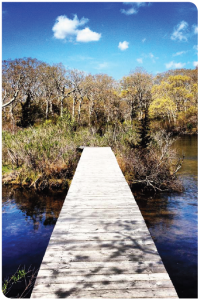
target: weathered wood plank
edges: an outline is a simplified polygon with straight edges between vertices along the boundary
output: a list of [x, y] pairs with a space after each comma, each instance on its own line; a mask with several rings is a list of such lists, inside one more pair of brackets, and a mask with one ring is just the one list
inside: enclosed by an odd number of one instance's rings
[[[110, 270], [118, 268], [121, 270], [129, 269], [132, 270], [137, 269], [140, 267], [146, 269], [144, 268], [155, 267], [162, 267], [165, 271], [165, 269], [161, 260], [160, 258], [158, 261], [153, 261], [155, 262], [150, 261], [140, 262], [132, 262], [126, 261], [118, 262], [117, 266], [116, 267], [116, 262], [91, 262], [93, 263], [87, 262], [72, 262], [68, 264], [63, 266], [63, 269], [87, 269], [91, 270], [93, 269], [97, 269], [99, 270], [103, 268], [110, 269]], [[52, 263], [44, 263], [42, 264], [40, 269], [44, 269], [42, 268], [44, 267], [49, 270], [49, 265], [55, 266], [55, 262], [50, 262]], [[57, 266], [60, 263], [56, 263]]]
[[64, 272], [60, 273], [59, 270], [40, 270], [38, 276], [39, 281], [45, 283], [49, 283], [53, 282], [55, 283], [76, 282], [76, 283], [83, 282], [106, 282], [104, 281], [112, 282], [129, 281], [133, 282], [139, 280], [147, 281], [152, 280], [170, 280], [169, 276], [166, 272], [164, 273], [159, 273], [139, 274], [141, 273], [133, 274], [129, 274], [127, 277], [127, 274], [112, 274], [108, 275], [108, 274], [104, 275], [98, 274], [87, 274], [87, 276], [83, 276], [79, 275], [76, 276], [68, 275]]
[[[159, 288], [173, 288], [172, 284], [170, 280], [157, 281], [137, 280], [133, 281], [135, 282], [127, 281], [123, 281], [117, 282], [117, 289], [154, 289], [158, 287], [159, 285]], [[105, 281], [103, 285], [102, 282], [90, 282], [90, 285], [82, 282], [79, 283], [78, 288], [81, 289], [85, 289], [87, 284], [87, 290], [109, 290], [116, 289], [116, 282], [112, 281]], [[50, 292], [48, 291], [54, 292], [61, 288], [67, 290], [71, 289], [76, 288], [76, 283], [72, 282], [67, 282], [64, 284], [60, 283], [56, 284], [54, 283], [49, 286], [48, 284], [44, 285], [36, 285], [35, 288], [35, 292], [40, 292], [42, 288], [43, 293], [44, 292]]]
[[132, 242], [127, 243], [129, 242], [123, 244], [115, 242], [107, 242], [99, 243], [95, 241], [90, 241], [81, 243], [81, 241], [78, 241], [73, 244], [60, 243], [58, 242], [49, 244], [47, 250], [49, 252], [53, 251], [60, 250], [61, 246], [63, 251], [77, 251], [81, 245], [81, 249], [83, 249], [83, 251], [91, 251], [104, 250], [113, 248], [113, 244], [116, 249], [120, 249], [122, 252], [123, 250], [122, 249], [136, 249], [140, 248], [141, 250], [145, 251], [149, 249], [154, 249], [156, 252], [156, 248], [150, 239], [150, 242], [133, 244]]
[[97, 298], [95, 299], [102, 298], [107, 298], [122, 299], [122, 295], [123, 295], [123, 299], [138, 298], [177, 298], [177, 295], [174, 289], [175, 288], [166, 288], [158, 291], [156, 288], [156, 290], [146, 289], [125, 289], [99, 290], [94, 290], [94, 291], [83, 289], [85, 290], [82, 290], [78, 288], [71, 289], [66, 291], [65, 288], [61, 288], [56, 291], [57, 292], [51, 293], [36, 293], [31, 297], [34, 298]]
[[161, 298], [177, 298], [176, 292], [163, 264], [147, 228], [144, 220], [112, 151], [109, 147], [99, 148], [84, 148], [84, 149], [58, 220], [53, 232], [39, 271], [31, 298]]
[[[106, 268], [102, 267], [96, 268], [92, 267], [83, 269], [79, 268], [72, 269], [72, 268], [61, 268], [60, 267], [59, 263], [51, 263], [44, 265], [40, 270], [48, 270], [52, 276], [54, 271], [59, 270], [59, 273], [64, 275], [62, 276], [69, 276], [67, 275], [74, 276], [80, 275], [84, 276], [92, 274], [100, 275], [104, 275], [121, 274], [119, 273], [128, 274], [138, 274], [136, 273], [145, 274], [160, 273], [165, 272], [165, 270], [162, 266], [158, 267], [153, 267], [153, 268], [145, 266], [143, 267], [139, 267], [131, 269], [132, 268], [127, 268], [123, 267], [123, 268], [116, 267], [116, 263], [114, 268]], [[41, 271], [40, 275], [46, 274], [48, 273], [44, 273]]]

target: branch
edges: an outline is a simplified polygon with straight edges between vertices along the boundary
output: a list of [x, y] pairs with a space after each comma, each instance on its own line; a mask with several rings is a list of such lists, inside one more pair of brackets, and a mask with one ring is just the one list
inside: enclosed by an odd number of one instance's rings
[[19, 91], [18, 89], [15, 93], [13, 98], [8, 102], [2, 105], [2, 109], [3, 108], [8, 106], [15, 101], [18, 95]]
[[26, 282], [26, 287], [24, 291], [22, 293], [19, 298], [24, 298], [25, 296], [25, 299], [27, 295], [30, 290], [30, 288], [34, 285], [36, 277], [37, 277], [37, 274], [38, 270], [35, 271], [34, 268], [33, 270], [29, 270], [27, 274], [30, 273], [32, 273], [29, 280], [28, 285]]
[[175, 175], [179, 170], [182, 166], [184, 159], [185, 156], [183, 154], [182, 158], [179, 158], [179, 162], [178, 162], [176, 167], [177, 167], [173, 174], [172, 175], [173, 178]]

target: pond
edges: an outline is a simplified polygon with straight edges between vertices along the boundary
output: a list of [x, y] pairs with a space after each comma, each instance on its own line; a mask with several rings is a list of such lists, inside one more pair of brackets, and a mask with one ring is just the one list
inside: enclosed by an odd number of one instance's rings
[[[183, 183], [185, 189], [182, 193], [164, 194], [155, 197], [136, 194], [135, 196], [150, 232], [154, 240], [160, 255], [171, 278], [180, 298], [197, 298], [197, 136], [185, 136], [176, 141], [176, 147], [180, 154], [185, 153], [185, 158], [184, 163], [182, 168], [179, 172], [179, 176]], [[39, 194], [29, 190], [16, 190], [9, 187], [3, 187], [2, 192], [3, 199], [2, 208], [3, 215], [2, 220], [2, 279], [14, 274], [19, 266], [27, 268], [39, 268], [49, 240], [60, 211], [67, 192], [66, 191], [48, 194]], [[21, 292], [21, 287], [16, 284], [7, 296], [14, 297]], [[30, 293], [26, 297], [30, 297]]]
[[[4, 279], [14, 274], [17, 270], [19, 266], [23, 269], [24, 265], [26, 270], [31, 269], [37, 270], [40, 266], [52, 232], [66, 196], [67, 191], [54, 194], [39, 194], [33, 191], [27, 190], [20, 190], [10, 189], [10, 187], [3, 187], [2, 194], [3, 198], [2, 209], [3, 214], [2, 221], [2, 278]], [[24, 288], [24, 284], [15, 284], [12, 288], [7, 296], [10, 297], [14, 297], [21, 294]], [[30, 296], [30, 290], [27, 296]]]
[[141, 211], [161, 257], [180, 298], [197, 298], [197, 239], [198, 217], [197, 212], [198, 208], [197, 171], [197, 136], [183, 136], [176, 141], [174, 145], [180, 155], [184, 154], [185, 156], [184, 162], [179, 172], [179, 177], [182, 182], [185, 190], [181, 193], [163, 194], [159, 196], [148, 196], [139, 194], [135, 194], [135, 198]]

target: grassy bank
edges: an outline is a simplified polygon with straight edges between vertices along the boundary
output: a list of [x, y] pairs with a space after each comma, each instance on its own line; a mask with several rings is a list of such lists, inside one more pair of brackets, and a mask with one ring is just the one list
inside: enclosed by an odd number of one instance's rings
[[2, 137], [3, 150], [2, 154], [3, 162], [3, 183], [31, 187], [42, 190], [51, 187], [63, 187], [68, 186], [72, 178], [80, 155], [76, 150], [76, 145], [72, 131], [69, 124], [64, 120], [58, 120], [57, 124], [54, 124], [50, 121], [45, 122], [44, 124], [37, 127], [31, 127], [27, 129], [18, 130], [17, 133], [13, 134], [7, 131], [3, 131]]
[[7, 131], [3, 131], [3, 150], [2, 154], [3, 162], [3, 174], [2, 178], [4, 184], [9, 184], [41, 190], [59, 188], [68, 188], [73, 177], [79, 159], [81, 154], [77, 149], [81, 146], [110, 146], [114, 152], [124, 175], [127, 181], [131, 187], [139, 187], [145, 190], [161, 191], [164, 190], [180, 190], [181, 186], [177, 179], [176, 174], [181, 164], [181, 159], [170, 148], [172, 141], [171, 137], [164, 131], [151, 135], [151, 142], [146, 149], [139, 148], [139, 137], [137, 125], [128, 123], [118, 124], [118, 127], [108, 126], [103, 135], [99, 135], [89, 128], [81, 127], [77, 128], [74, 123], [66, 114], [63, 118], [59, 118], [56, 122], [49, 120], [40, 125], [19, 130], [14, 134]]

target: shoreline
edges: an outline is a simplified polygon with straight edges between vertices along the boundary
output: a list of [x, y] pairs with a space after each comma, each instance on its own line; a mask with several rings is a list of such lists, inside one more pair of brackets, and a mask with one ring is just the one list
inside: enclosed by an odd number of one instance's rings
[[[72, 180], [76, 169], [72, 171], [73, 174], [68, 178], [60, 178], [60, 176], [58, 172], [58, 177], [51, 177], [53, 178], [44, 177], [42, 173], [37, 175], [37, 179], [31, 181], [26, 178], [20, 178], [20, 171], [23, 169], [16, 169], [12, 170], [10, 165], [2, 165], [2, 170], [4, 169], [3, 173], [2, 174], [2, 186], [10, 186], [15, 189], [32, 189], [37, 192], [62, 190], [64, 191], [69, 189]], [[184, 133], [174, 134], [172, 132], [172, 136], [182, 137], [185, 136], [195, 136], [199, 137], [197, 132], [193, 133], [185, 132]], [[134, 184], [134, 189], [136, 189], [141, 185]], [[132, 189], [131, 184], [129, 182], [129, 185], [132, 191]]]

